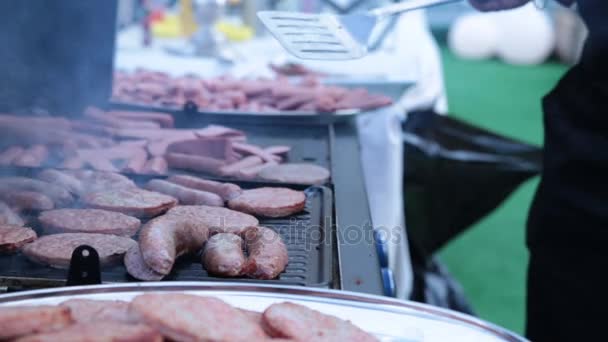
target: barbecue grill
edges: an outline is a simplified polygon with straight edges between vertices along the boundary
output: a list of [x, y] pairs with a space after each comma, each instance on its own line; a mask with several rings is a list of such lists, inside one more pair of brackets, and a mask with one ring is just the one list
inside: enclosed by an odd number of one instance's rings
[[[279, 116], [261, 121], [254, 115], [222, 115], [218, 113], [207, 115], [187, 106], [182, 110], [165, 110], [175, 116], [177, 128], [202, 127], [209, 124], [220, 124], [245, 131], [251, 143], [266, 145], [291, 145], [289, 161], [314, 163], [329, 168], [332, 174], [331, 180], [323, 186], [306, 188], [307, 200], [305, 212], [285, 220], [275, 219], [260, 222], [276, 229], [283, 237], [287, 245], [290, 259], [287, 271], [271, 283], [340, 289], [373, 294], [386, 294], [381, 274], [381, 263], [376, 248], [360, 162], [358, 133], [353, 119], [336, 122], [324, 122], [317, 120], [282, 121]], [[79, 54], [76, 59], [68, 53], [65, 58], [34, 65], [21, 75], [9, 71], [33, 54], [41, 53], [40, 46], [55, 46], [54, 42], [66, 40], [64, 29], [42, 38], [43, 43], [38, 46], [20, 44], [18, 39], [12, 39], [18, 50], [6, 45], [4, 50], [15, 52], [11, 58], [0, 54], [3, 70], [11, 76], [3, 79], [15, 80], [15, 93], [27, 94], [34, 89], [31, 100], [23, 96], [2, 98], [1, 109], [7, 112], [30, 112], [48, 104], [51, 112], [77, 117], [88, 104], [110, 109], [109, 98], [112, 72], [106, 69], [102, 75], [82, 74], [80, 71], [107, 65], [107, 57], [114, 55], [110, 43], [89, 49], [80, 47], [94, 45], [100, 34], [114, 36], [114, 19], [110, 20], [108, 15], [91, 16], [90, 13], [106, 13], [115, 9], [116, 1], [89, 1], [67, 0], [60, 3], [71, 11], [58, 11], [52, 22], [70, 22], [70, 16], [85, 16], [88, 22], [77, 37], [70, 37], [73, 48], [78, 46]], [[7, 290], [65, 285], [67, 272], [33, 264], [18, 255], [14, 256], [0, 256], [0, 286]], [[182, 259], [167, 281], [204, 280], [227, 281], [223, 278], [209, 277], [197, 261]], [[24, 17], [18, 28], [3, 21], [5, 35], [18, 37], [22, 30], [48, 21], [50, 17], [41, 8]], [[56, 86], [53, 92], [42, 86], [35, 87], [19, 78], [33, 79], [55, 68], [60, 63], [63, 77], [44, 80]], [[102, 282], [121, 282], [130, 280], [124, 266], [102, 269], [101, 278]], [[86, 102], [76, 100], [66, 84], [84, 86], [87, 90]], [[2, 169], [6, 173], [30, 174], [37, 170], [24, 168]], [[245, 188], [273, 185], [267, 182], [235, 182]], [[29, 7], [32, 2], [8, 1], [14, 7]], [[137, 182], [148, 180], [145, 176], [130, 175]], [[237, 279], [234, 281], [269, 282], [256, 280]], [[303, 190], [303, 186], [286, 185]]]

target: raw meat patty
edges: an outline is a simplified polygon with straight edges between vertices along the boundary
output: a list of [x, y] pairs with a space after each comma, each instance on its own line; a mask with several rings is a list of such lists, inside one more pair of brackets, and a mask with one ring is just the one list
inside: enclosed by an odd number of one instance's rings
[[63, 328], [73, 323], [69, 308], [56, 306], [18, 306], [10, 307], [0, 307], [0, 341], [8, 340], [29, 334]]
[[175, 294], [145, 294], [135, 297], [131, 303], [131, 312], [139, 316], [140, 320], [157, 329], [171, 340], [186, 342], [193, 341], [256, 341], [266, 338], [265, 334], [261, 327], [253, 322], [239, 310], [216, 298], [173, 293]]
[[297, 341], [378, 341], [376, 338], [362, 330], [350, 322], [308, 308], [302, 305], [288, 302], [274, 304], [267, 308], [263, 314], [263, 323], [270, 332], [272, 336], [288, 338]]
[[60, 304], [60, 306], [64, 306], [70, 308], [73, 319], [77, 323], [93, 323], [101, 321], [110, 321], [126, 323], [132, 323], [135, 321], [129, 317], [128, 311], [129, 303], [124, 301], [112, 300], [100, 300], [78, 299], [70, 299]]
[[139, 217], [153, 217], [162, 214], [177, 204], [177, 200], [170, 196], [159, 193], [136, 188], [128, 188], [126, 189], [117, 189], [91, 193], [84, 197], [84, 202], [88, 207], [113, 211], [120, 212], [124, 214]]
[[258, 175], [259, 178], [267, 180], [285, 183], [304, 184], [309, 185], [326, 183], [330, 176], [330, 172], [326, 169], [318, 165], [302, 163], [287, 163], [285, 164], [280, 164], [264, 168]]
[[23, 253], [32, 261], [58, 268], [68, 268], [74, 249], [82, 245], [88, 245], [94, 248], [98, 252], [101, 265], [113, 264], [121, 261], [123, 256], [129, 248], [137, 244], [137, 242], [129, 238], [112, 235], [84, 233], [64, 233], [44, 236], [33, 242], [23, 247]]
[[264, 187], [262, 188], [244, 190], [242, 194], [228, 202], [228, 206], [232, 209], [258, 216], [271, 217], [285, 217], [300, 212], [305, 208], [306, 198], [305, 194], [301, 191], [297, 191], [285, 188], [276, 188]]
[[199, 206], [179, 206], [170, 210], [167, 214], [172, 216], [181, 217], [197, 220], [209, 228], [210, 234], [221, 233], [227, 233], [240, 234], [244, 232], [247, 228], [257, 226], [260, 222], [253, 216], [236, 211], [221, 207]]
[[15, 252], [22, 247], [28, 243], [34, 241], [37, 237], [36, 232], [30, 228], [26, 227], [19, 226], [7, 224], [0, 224], [0, 253], [11, 253]]
[[141, 324], [129, 324], [114, 322], [97, 322], [93, 323], [88, 323], [76, 324], [60, 330], [28, 336], [17, 340], [17, 342], [56, 342], [58, 341], [67, 342], [159, 342], [163, 341], [163, 337], [159, 332], [148, 326]]
[[139, 219], [120, 213], [111, 211], [96, 209], [57, 209], [43, 212], [38, 218], [47, 233], [75, 233], [77, 232], [90, 233], [111, 234], [125, 236], [134, 236], [141, 224]]

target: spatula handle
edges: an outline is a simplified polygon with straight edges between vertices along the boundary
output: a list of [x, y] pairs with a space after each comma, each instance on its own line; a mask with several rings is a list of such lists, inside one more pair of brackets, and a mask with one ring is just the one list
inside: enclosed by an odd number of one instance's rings
[[407, 11], [425, 8], [449, 3], [459, 2], [464, 0], [407, 0], [402, 2], [377, 8], [369, 12], [369, 14], [374, 16], [381, 17], [385, 17], [402, 13]]

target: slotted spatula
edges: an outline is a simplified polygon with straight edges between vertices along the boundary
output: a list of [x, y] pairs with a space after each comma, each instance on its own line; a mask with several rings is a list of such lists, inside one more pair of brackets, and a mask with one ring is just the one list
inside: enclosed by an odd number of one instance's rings
[[346, 15], [320, 14], [311, 14], [294, 12], [272, 11], [261, 11], [256, 14], [265, 26], [287, 51], [299, 58], [306, 59], [329, 60], [345, 60], [361, 58], [367, 54], [368, 42], [375, 26], [382, 20], [388, 17], [412, 10], [461, 1], [463, 0], [407, 0], [403, 2], [378, 8], [365, 13]]

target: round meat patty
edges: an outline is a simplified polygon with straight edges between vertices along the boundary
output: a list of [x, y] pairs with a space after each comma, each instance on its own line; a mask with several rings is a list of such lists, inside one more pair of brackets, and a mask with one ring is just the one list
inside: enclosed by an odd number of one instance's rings
[[84, 197], [83, 201], [87, 207], [119, 212], [131, 216], [148, 218], [160, 215], [177, 204], [177, 199], [167, 195], [137, 188], [129, 188], [125, 189], [116, 189], [91, 193]]
[[228, 206], [232, 209], [258, 216], [271, 217], [285, 217], [302, 211], [305, 207], [306, 197], [304, 192], [285, 188], [278, 188], [264, 187], [262, 188], [244, 190], [242, 194], [228, 202]]
[[82, 245], [88, 245], [94, 248], [99, 255], [100, 265], [106, 265], [120, 263], [124, 255], [132, 246], [136, 246], [137, 242], [130, 238], [113, 235], [85, 233], [65, 233], [44, 236], [33, 242], [24, 246], [22, 250], [25, 256], [34, 262], [47, 265], [57, 268], [68, 268], [73, 251], [78, 247]]
[[0, 253], [11, 253], [15, 252], [26, 244], [36, 240], [37, 236], [36, 232], [30, 228], [15, 225], [7, 224], [0, 224]]
[[196, 220], [202, 225], [206, 225], [209, 229], [210, 234], [221, 233], [226, 233], [241, 234], [248, 228], [257, 226], [259, 222], [256, 218], [250, 215], [236, 211], [221, 207], [201, 206], [180, 206], [170, 209], [167, 214], [181, 218], [186, 218]]
[[258, 177], [265, 180], [274, 181], [285, 183], [302, 184], [310, 185], [326, 183], [330, 176], [330, 172], [325, 168], [314, 164], [298, 163], [287, 163], [285, 164], [281, 164], [269, 166], [263, 169], [258, 173]]
[[90, 233], [111, 234], [125, 236], [134, 236], [141, 224], [139, 219], [117, 212], [98, 209], [57, 209], [43, 212], [38, 218], [46, 233], [75, 233], [77, 232]]

